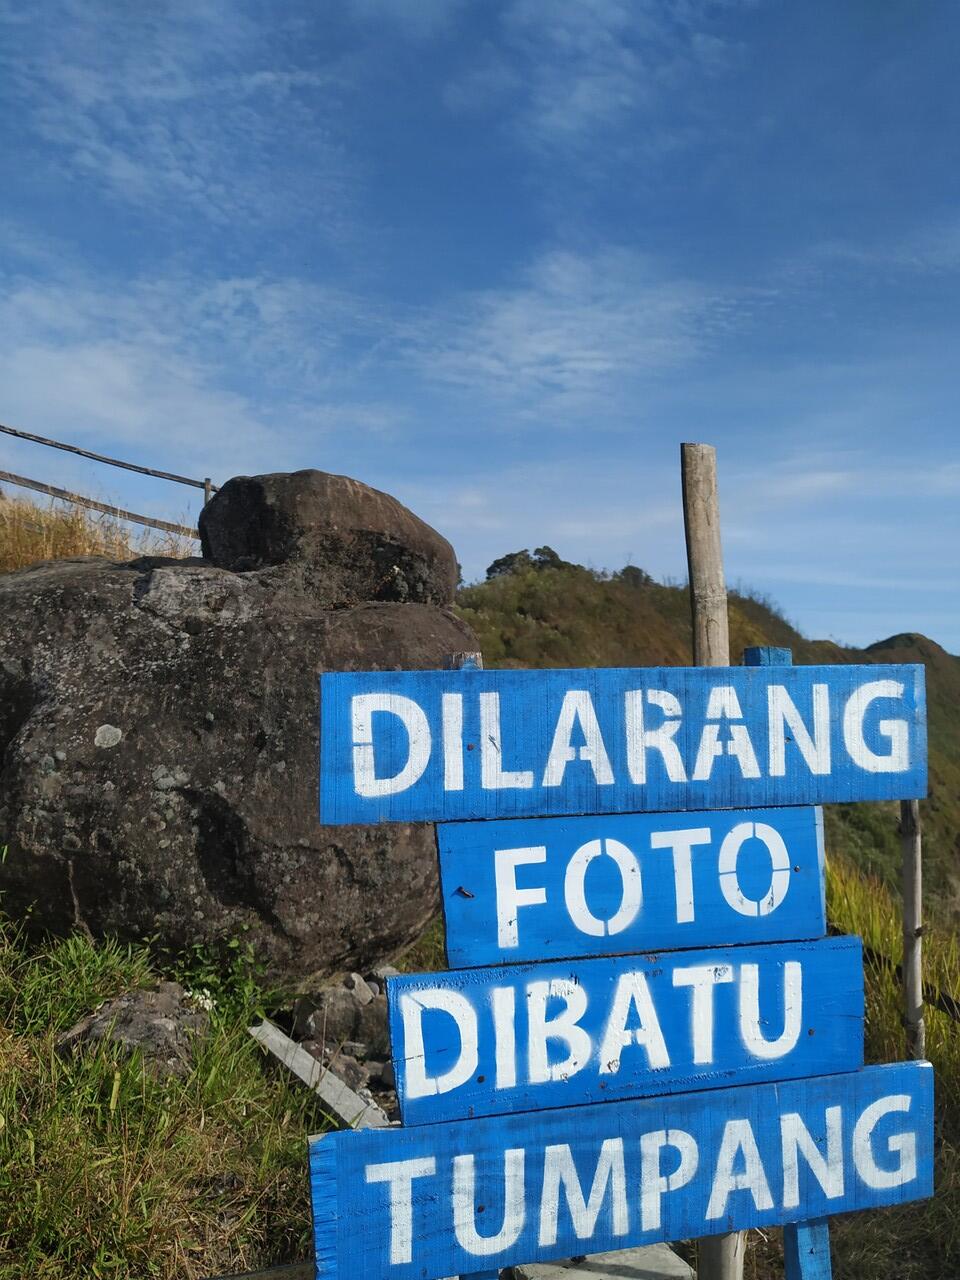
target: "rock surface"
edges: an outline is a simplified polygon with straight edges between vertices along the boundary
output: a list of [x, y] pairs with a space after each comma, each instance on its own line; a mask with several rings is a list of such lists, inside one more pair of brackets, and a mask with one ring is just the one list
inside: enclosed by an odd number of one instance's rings
[[140, 1050], [148, 1068], [162, 1075], [186, 1076], [193, 1062], [193, 1040], [209, 1028], [209, 1017], [176, 982], [164, 982], [155, 991], [134, 991], [106, 1002], [95, 1012], [85, 1017], [57, 1038], [56, 1046], [59, 1052], [74, 1050], [106, 1040], [119, 1046], [125, 1055]]
[[458, 582], [458, 565], [450, 544], [393, 497], [346, 477], [309, 470], [230, 479], [202, 512], [199, 521], [203, 555], [216, 566], [238, 571], [283, 566], [280, 578], [288, 588], [293, 582], [301, 589], [309, 589], [317, 603], [332, 607], [364, 601], [391, 601], [450, 605]]
[[[414, 939], [436, 907], [436, 869], [432, 829], [425, 824], [323, 828], [316, 819], [318, 671], [438, 667], [447, 653], [477, 648], [474, 636], [449, 609], [411, 599], [447, 599], [457, 567], [447, 544], [391, 498], [339, 477], [299, 473], [230, 481], [204, 512], [205, 546], [239, 567], [152, 558], [119, 564], [95, 557], [51, 562], [0, 577], [0, 840], [9, 847], [0, 871], [4, 908], [16, 914], [32, 908], [32, 925], [61, 933], [76, 925], [126, 938], [153, 936], [174, 947], [245, 937], [276, 979], [299, 983], [349, 967], [368, 969]], [[384, 544], [400, 550], [407, 603], [385, 597], [344, 605], [347, 571], [371, 593], [379, 566], [357, 563], [374, 541], [377, 511], [383, 512]], [[315, 510], [302, 494], [330, 498], [321, 533], [277, 520], [290, 535], [255, 534], [230, 524], [253, 519], [251, 506], [231, 496], [260, 490], [276, 512]], [[286, 551], [293, 559], [258, 569], [241, 569], [241, 547], [260, 547], [262, 562]], [[342, 519], [335, 504], [347, 484], [351, 495]], [[357, 511], [367, 520], [363, 538]]]

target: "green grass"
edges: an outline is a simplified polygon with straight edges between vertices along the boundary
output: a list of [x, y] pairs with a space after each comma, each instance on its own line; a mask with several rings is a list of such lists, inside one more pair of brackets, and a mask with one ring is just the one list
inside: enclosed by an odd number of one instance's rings
[[[0, 919], [0, 1280], [177, 1277], [189, 1280], [306, 1258], [310, 1249], [305, 1137], [326, 1123], [312, 1095], [264, 1057], [244, 1028], [265, 995], [259, 986], [255, 958], [242, 946], [229, 947], [225, 964], [196, 952], [159, 974], [146, 949], [91, 942], [81, 935], [31, 948], [16, 927]], [[960, 1275], [960, 1028], [942, 1012], [927, 1010], [927, 1052], [935, 1067], [937, 1087], [937, 1195], [931, 1202], [833, 1220], [835, 1280], [933, 1280]], [[135, 1058], [122, 1058], [109, 1045], [63, 1059], [52, 1048], [56, 1035], [107, 997], [176, 976], [210, 991], [216, 1002], [210, 1033], [197, 1046], [194, 1070], [185, 1080], [159, 1081]], [[899, 905], [881, 880], [865, 876], [849, 859], [833, 855], [828, 874], [829, 915], [834, 928], [859, 934], [885, 960], [868, 964], [866, 972], [867, 1060], [890, 1061], [905, 1057], [897, 963], [901, 956]], [[957, 995], [960, 955], [955, 938], [933, 932], [925, 937], [925, 981]], [[746, 1280], [775, 1280], [783, 1274], [779, 1232], [750, 1232]], [[441, 924], [436, 920], [400, 961], [406, 970], [444, 967]]]
[[311, 1093], [269, 1063], [245, 1031], [251, 989], [248, 976], [220, 981], [209, 1035], [197, 1043], [195, 1067], [185, 1080], [159, 1080], [136, 1057], [124, 1058], [108, 1043], [73, 1057], [60, 1057], [53, 1048], [56, 1035], [109, 996], [157, 981], [146, 949], [93, 943], [78, 935], [33, 951], [15, 927], [0, 920], [0, 1278], [58, 1280], [86, 1277], [135, 1280], [151, 1277], [187, 1280], [308, 1256], [309, 1221], [305, 1137], [326, 1123]]
[[[836, 1217], [831, 1230], [835, 1280], [872, 1280], [896, 1276], [898, 1280], [943, 1280], [960, 1275], [960, 1026], [937, 1009], [925, 1009], [926, 1056], [934, 1064], [936, 1103], [936, 1193], [934, 1199], [894, 1209]], [[884, 958], [866, 961], [865, 1044], [867, 1062], [904, 1060], [906, 1053], [902, 1014], [902, 989], [896, 969], [902, 958], [901, 907], [882, 880], [866, 875], [846, 857], [833, 855], [828, 869], [828, 916], [835, 929], [862, 936], [865, 946]], [[960, 996], [960, 952], [954, 935], [930, 930], [924, 937], [924, 982]], [[754, 1276], [759, 1280], [779, 1275], [776, 1241], [765, 1242], [754, 1232]]]

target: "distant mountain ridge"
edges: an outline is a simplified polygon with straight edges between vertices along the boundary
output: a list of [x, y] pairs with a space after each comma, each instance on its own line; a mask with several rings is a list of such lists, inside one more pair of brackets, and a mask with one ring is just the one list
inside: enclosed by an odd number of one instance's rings
[[[688, 588], [683, 584], [660, 584], [634, 565], [613, 573], [598, 572], [561, 559], [549, 546], [504, 556], [490, 567], [486, 581], [460, 588], [456, 607], [478, 636], [488, 667], [547, 667], [688, 665], [692, 661]], [[804, 637], [768, 600], [735, 590], [729, 593], [730, 648], [734, 662], [748, 646], [761, 645], [791, 648], [795, 663], [923, 663], [927, 672], [930, 796], [922, 805], [926, 907], [932, 918], [953, 928], [960, 927], [960, 688], [960, 659], [921, 633], [902, 632], [861, 649]], [[862, 868], [881, 875], [892, 887], [899, 888], [898, 805], [832, 805], [826, 812], [827, 847], [844, 851]]]

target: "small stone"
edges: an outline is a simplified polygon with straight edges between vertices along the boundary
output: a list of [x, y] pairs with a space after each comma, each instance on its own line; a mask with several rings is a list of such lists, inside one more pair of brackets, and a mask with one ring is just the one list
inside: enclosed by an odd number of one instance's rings
[[342, 1052], [360, 1060], [366, 1060], [369, 1055], [369, 1048], [365, 1043], [352, 1040], [346, 1040], [341, 1047]]
[[357, 1036], [368, 1044], [372, 1054], [377, 1056], [389, 1054], [389, 1038], [387, 1004], [386, 997], [378, 996], [360, 1010], [359, 1022]]
[[384, 1087], [390, 1089], [395, 1089], [396, 1085], [396, 1080], [394, 1067], [392, 1061], [388, 1060], [383, 1063], [379, 1073], [379, 1080]]
[[333, 1048], [349, 1040], [361, 1039], [366, 1041], [366, 1036], [357, 1036], [357, 1030], [361, 1009], [353, 994], [342, 987], [334, 986], [297, 1001], [294, 1013], [296, 1030]]
[[58, 1052], [75, 1052], [103, 1041], [110, 1042], [126, 1055], [138, 1049], [142, 1054], [148, 1069], [159, 1075], [187, 1076], [192, 1061], [194, 1037], [208, 1030], [209, 1019], [206, 1013], [194, 1009], [182, 987], [175, 983], [161, 983], [155, 990], [130, 992], [109, 1001], [56, 1038]]
[[353, 1090], [358, 1090], [368, 1082], [368, 1075], [363, 1066], [352, 1056], [339, 1052], [330, 1059], [329, 1071]]
[[375, 993], [371, 990], [361, 975], [357, 973], [348, 973], [343, 981], [343, 987], [352, 993], [361, 1006], [369, 1004], [374, 998]]
[[99, 748], [108, 749], [116, 746], [122, 739], [122, 730], [115, 726], [109, 724], [105, 724], [98, 727], [95, 734], [94, 741], [95, 746]]
[[56, 760], [62, 763], [62, 762], [66, 761], [67, 757], [66, 752], [62, 750], [56, 750], [54, 753]]

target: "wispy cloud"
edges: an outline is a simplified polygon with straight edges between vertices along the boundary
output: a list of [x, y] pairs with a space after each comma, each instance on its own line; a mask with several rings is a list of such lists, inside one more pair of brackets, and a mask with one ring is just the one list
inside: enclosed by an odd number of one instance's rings
[[[351, 164], [323, 114], [336, 100], [341, 78], [334, 65], [297, 66], [284, 49], [285, 22], [279, 10], [269, 24], [253, 23], [241, 7], [203, 0], [178, 9], [112, 5], [103, 0], [60, 0], [31, 10], [0, 0], [0, 74], [0, 109], [15, 113], [29, 136], [43, 145], [48, 166], [55, 158], [56, 178], [96, 184], [112, 198], [182, 224], [197, 217], [214, 226], [287, 222], [310, 211], [317, 224], [336, 236], [343, 223], [352, 181]], [[287, 139], [296, 139], [297, 165], [290, 165]]]
[[628, 120], [647, 122], [646, 136], [638, 141], [641, 150], [671, 149], [689, 140], [697, 131], [689, 118], [681, 119], [675, 100], [668, 119], [661, 110], [670, 93], [686, 82], [722, 74], [736, 64], [738, 45], [710, 29], [717, 6], [698, 0], [674, 4], [651, 0], [636, 4], [623, 0], [578, 0], [577, 4], [544, 5], [536, 0], [511, 0], [501, 11], [498, 39], [485, 42], [472, 65], [448, 85], [444, 99], [451, 110], [505, 114], [510, 126], [519, 139], [535, 150], [582, 149], [602, 133], [608, 153], [619, 152], [623, 143], [614, 132]]
[[415, 352], [427, 377], [512, 402], [522, 412], [539, 418], [606, 408], [645, 378], [656, 377], [691, 361], [736, 319], [728, 301], [687, 280], [665, 277], [648, 258], [624, 249], [612, 248], [590, 254], [559, 250], [541, 255], [515, 287], [476, 292], [455, 300], [416, 336]]
[[4, 389], [4, 420], [79, 442], [119, 442], [177, 453], [180, 467], [204, 468], [210, 474], [297, 464], [305, 449], [336, 429], [376, 435], [394, 431], [403, 415], [396, 406], [371, 395], [359, 378], [368, 349], [381, 339], [381, 327], [357, 299], [295, 279], [216, 276], [155, 276], [119, 282], [63, 266], [57, 276], [38, 279], [34, 273], [0, 272], [0, 384]]
[[434, 38], [449, 30], [467, 7], [469, 0], [346, 0], [345, 7], [356, 22], [380, 26], [386, 20], [396, 30], [414, 40], [424, 40]]

